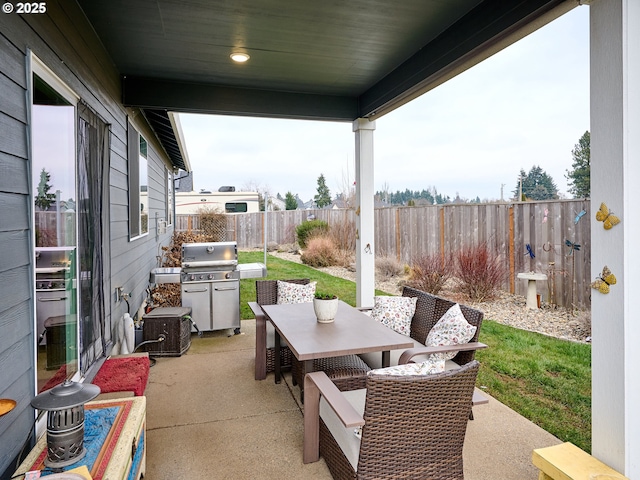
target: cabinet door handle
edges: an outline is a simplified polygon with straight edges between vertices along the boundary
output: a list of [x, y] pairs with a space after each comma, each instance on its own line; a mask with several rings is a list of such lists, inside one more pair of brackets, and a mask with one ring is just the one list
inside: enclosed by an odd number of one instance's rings
[[193, 290], [185, 289], [184, 292], [187, 293], [192, 293], [207, 292], [207, 289], [201, 289]]
[[214, 287], [215, 291], [223, 291], [236, 290], [236, 287]]
[[57, 298], [41, 298], [37, 300], [40, 302], [49, 302], [62, 301], [67, 300], [67, 297], [61, 297]]

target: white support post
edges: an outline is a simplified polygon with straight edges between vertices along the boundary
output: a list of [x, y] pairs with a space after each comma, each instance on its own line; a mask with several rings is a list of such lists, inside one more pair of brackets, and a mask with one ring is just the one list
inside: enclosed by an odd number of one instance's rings
[[[640, 255], [636, 247], [640, 234], [640, 209], [638, 199], [638, 186], [640, 182], [640, 3], [636, 0], [592, 0], [590, 7], [591, 84], [591, 221], [592, 280], [606, 264], [617, 277], [617, 282], [606, 295], [593, 290], [592, 299], [592, 455], [630, 478], [640, 478], [640, 376], [636, 370], [640, 360], [640, 316], [634, 299], [640, 290]], [[608, 231], [594, 217], [602, 201], [623, 221]]]
[[374, 205], [374, 178], [373, 133], [375, 129], [375, 122], [362, 118], [353, 121], [353, 129], [356, 143], [355, 154], [356, 202], [356, 303], [358, 307], [372, 307], [375, 293], [375, 282]]

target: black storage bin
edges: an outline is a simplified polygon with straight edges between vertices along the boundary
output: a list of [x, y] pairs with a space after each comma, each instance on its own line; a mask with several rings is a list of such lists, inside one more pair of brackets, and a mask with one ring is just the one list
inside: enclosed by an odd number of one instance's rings
[[180, 356], [189, 349], [191, 342], [191, 323], [190, 319], [191, 307], [158, 307], [143, 316], [143, 341], [157, 340], [161, 335], [165, 335], [165, 340], [158, 343], [152, 343], [145, 345], [147, 352], [154, 356]]
[[77, 354], [71, 350], [75, 350], [76, 338], [77, 316], [74, 314], [70, 315], [62, 315], [47, 318], [44, 322], [47, 343], [46, 346], [46, 370], [56, 369], [67, 363], [67, 357], [73, 360]]

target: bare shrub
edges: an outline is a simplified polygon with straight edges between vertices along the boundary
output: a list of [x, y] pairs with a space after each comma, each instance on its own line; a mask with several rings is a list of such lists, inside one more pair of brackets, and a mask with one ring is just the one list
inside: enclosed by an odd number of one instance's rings
[[282, 244], [283, 243], [288, 244], [292, 244], [296, 243], [296, 225], [288, 225], [285, 229], [284, 235]]
[[441, 255], [437, 254], [423, 254], [417, 256], [412, 259], [409, 271], [409, 279], [407, 283], [411, 287], [436, 295], [441, 291], [451, 276], [452, 272], [452, 262], [447, 258], [443, 259]]
[[355, 271], [355, 251], [351, 250], [336, 249], [336, 265], [343, 267], [351, 271]]
[[226, 240], [227, 220], [226, 215], [217, 209], [206, 207], [198, 209], [198, 213], [200, 222], [200, 227], [203, 233], [207, 237], [207, 241], [218, 242]]
[[505, 275], [505, 271], [498, 256], [494, 255], [489, 249], [486, 243], [475, 246], [463, 248], [454, 255], [456, 264], [455, 269], [456, 276], [458, 277], [459, 283], [457, 287], [458, 291], [466, 295], [473, 301], [479, 302], [493, 298], [501, 285]]
[[338, 249], [346, 251], [355, 252], [356, 238], [356, 229], [354, 221], [343, 220], [331, 223], [329, 233], [331, 238]]
[[337, 250], [331, 239], [327, 236], [316, 235], [306, 240], [306, 248], [301, 256], [302, 262], [312, 267], [325, 267], [337, 265]]
[[378, 273], [382, 276], [386, 278], [396, 277], [402, 275], [404, 271], [404, 266], [395, 256], [388, 255], [384, 256], [376, 257], [375, 262], [376, 269]]
[[55, 229], [40, 228], [37, 225], [35, 229], [36, 245], [42, 247], [57, 246], [57, 238]]
[[588, 310], [572, 310], [572, 318], [568, 322], [568, 324], [571, 328], [575, 336], [581, 338], [585, 339], [591, 337], [591, 312]]

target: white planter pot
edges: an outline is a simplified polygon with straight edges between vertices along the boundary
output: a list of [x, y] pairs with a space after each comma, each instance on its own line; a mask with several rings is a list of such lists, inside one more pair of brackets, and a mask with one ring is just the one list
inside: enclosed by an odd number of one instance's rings
[[313, 301], [314, 311], [316, 316], [319, 323], [330, 323], [334, 321], [338, 308], [338, 299], [324, 300], [314, 298]]

